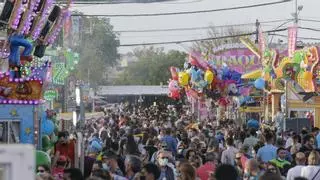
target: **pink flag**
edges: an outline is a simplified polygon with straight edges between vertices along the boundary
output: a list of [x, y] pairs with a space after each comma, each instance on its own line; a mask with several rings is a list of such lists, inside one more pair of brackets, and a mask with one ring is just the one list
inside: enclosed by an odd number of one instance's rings
[[288, 28], [288, 55], [289, 57], [293, 57], [293, 53], [294, 53], [296, 47], [297, 35], [297, 26], [292, 26]]
[[266, 48], [266, 44], [265, 40], [261, 26], [259, 26], [258, 39], [260, 52], [263, 53], [264, 52]]

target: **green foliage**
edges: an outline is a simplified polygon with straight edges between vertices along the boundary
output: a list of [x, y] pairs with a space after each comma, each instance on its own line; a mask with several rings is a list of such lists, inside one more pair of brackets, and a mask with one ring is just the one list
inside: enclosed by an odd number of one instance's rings
[[84, 80], [86, 82], [90, 81], [90, 84], [94, 86], [97, 85], [105, 84], [106, 80], [105, 73], [107, 67], [114, 66], [117, 64], [117, 60], [119, 59], [119, 55], [117, 49], [119, 46], [119, 41], [117, 38], [117, 34], [113, 33], [113, 28], [107, 19], [101, 19], [93, 17], [94, 18], [83, 18], [83, 33], [81, 37], [80, 44], [78, 51], [79, 52], [80, 60], [77, 69], [78, 70], [76, 74], [77, 78]]
[[171, 76], [169, 69], [170, 66], [181, 67], [185, 61], [186, 53], [178, 51], [173, 50], [166, 53], [162, 49], [156, 48], [150, 47], [152, 48], [135, 49], [134, 54], [138, 59], [138, 61], [129, 65], [124, 71], [125, 72], [120, 73], [118, 77], [115, 82], [116, 85], [160, 85], [160, 83], [166, 84], [166, 83]]

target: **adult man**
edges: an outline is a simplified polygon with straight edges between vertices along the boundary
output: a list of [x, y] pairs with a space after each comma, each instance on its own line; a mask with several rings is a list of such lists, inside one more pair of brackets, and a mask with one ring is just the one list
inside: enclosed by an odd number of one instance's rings
[[113, 174], [117, 175], [122, 176], [124, 175], [120, 168], [119, 167], [117, 159], [118, 158], [116, 154], [112, 151], [109, 151], [105, 152], [102, 156], [103, 165], [104, 169], [105, 169], [112, 173]]
[[[252, 150], [254, 146], [258, 143], [259, 139], [257, 138], [256, 137], [256, 130], [252, 128], [251, 130], [250, 128], [250, 137], [245, 138], [243, 145], [244, 146], [248, 146], [249, 148], [249, 150]], [[248, 152], [251, 153], [250, 151]]]
[[267, 163], [268, 162], [273, 159], [277, 157], [277, 147], [276, 147], [273, 145], [274, 139], [273, 135], [271, 133], [267, 133], [265, 137], [266, 139], [266, 145], [260, 148], [259, 149], [257, 153], [257, 158], [263, 162]]
[[282, 175], [285, 175], [287, 172], [291, 165], [291, 163], [290, 162], [285, 160], [285, 158], [287, 154], [287, 152], [285, 148], [281, 147], [277, 149], [277, 158], [270, 160], [270, 162], [277, 166], [279, 169]]
[[177, 152], [177, 139], [171, 136], [171, 130], [170, 128], [166, 128], [165, 130], [164, 128], [164, 134], [163, 132], [164, 136], [161, 139], [161, 141], [166, 143], [167, 145], [167, 147], [175, 156]]
[[295, 178], [300, 176], [301, 174], [301, 169], [305, 166], [306, 160], [305, 154], [301, 152], [298, 152], [296, 155], [295, 159], [296, 165], [297, 166], [293, 167], [290, 169], [289, 170], [287, 174], [287, 178], [285, 179], [290, 180], [294, 180]]
[[135, 179], [136, 175], [140, 172], [141, 168], [141, 160], [136, 156], [130, 155], [126, 157], [125, 162], [126, 178], [127, 176], [128, 180], [132, 180]]
[[215, 154], [213, 152], [210, 152], [206, 153], [205, 157], [206, 163], [199, 167], [196, 171], [197, 175], [201, 180], [205, 180], [209, 179], [211, 173], [215, 172], [216, 167], [215, 163], [216, 159], [215, 158]]
[[234, 143], [233, 138], [229, 137], [226, 139], [227, 149], [222, 152], [221, 161], [224, 164], [228, 164], [233, 165], [235, 164], [234, 159], [235, 161], [235, 155], [239, 150], [234, 147]]
[[161, 173], [159, 168], [154, 164], [153, 163], [149, 163], [145, 165], [142, 170], [143, 177], [145, 177], [145, 180], [157, 180], [160, 176]]
[[157, 152], [157, 164], [161, 171], [160, 178], [158, 179], [162, 180], [165, 179], [169, 180], [174, 179], [175, 175], [175, 169], [172, 163], [171, 163], [168, 161], [173, 159], [171, 152], [165, 150], [161, 150]]

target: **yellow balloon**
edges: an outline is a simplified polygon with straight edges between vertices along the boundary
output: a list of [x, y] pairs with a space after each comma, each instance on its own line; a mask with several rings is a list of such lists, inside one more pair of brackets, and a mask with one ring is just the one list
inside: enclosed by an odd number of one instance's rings
[[212, 72], [213, 71], [207, 70], [206, 71], [204, 76], [204, 80], [209, 84], [211, 84], [214, 78], [214, 76]]
[[182, 86], [184, 86], [188, 85], [189, 78], [189, 74], [185, 72], [179, 72], [178, 75], [179, 79], [177, 80], [179, 80], [179, 84]]

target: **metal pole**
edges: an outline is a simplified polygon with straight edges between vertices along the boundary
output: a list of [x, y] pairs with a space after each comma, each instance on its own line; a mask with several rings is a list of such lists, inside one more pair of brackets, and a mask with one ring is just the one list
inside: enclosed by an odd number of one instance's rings
[[199, 123], [200, 121], [200, 116], [201, 118], [200, 113], [200, 109], [201, 109], [200, 105], [201, 107], [200, 102], [200, 98], [199, 96], [197, 100], [198, 104], [198, 109], [197, 107], [198, 111], [197, 114], [198, 118], [197, 116], [198, 120]]
[[295, 23], [297, 26], [298, 22], [298, 0], [295, 0]]
[[[84, 127], [85, 115], [85, 110], [83, 100], [83, 92], [82, 85], [79, 85], [80, 93], [80, 124], [79, 129], [82, 136], [83, 137], [82, 131]], [[84, 172], [84, 157], [85, 151], [83, 150], [85, 150], [83, 138], [81, 138], [81, 148], [80, 152], [81, 150], [80, 163], [80, 170], [81, 170], [83, 174]]]

